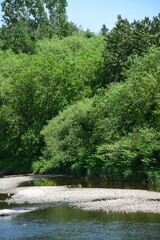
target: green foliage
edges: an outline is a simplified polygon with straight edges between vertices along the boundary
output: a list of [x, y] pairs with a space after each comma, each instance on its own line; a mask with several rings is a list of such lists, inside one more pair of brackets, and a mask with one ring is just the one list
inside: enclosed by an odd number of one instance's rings
[[26, 23], [23, 21], [19, 21], [18, 23], [14, 25], [10, 25], [9, 27], [3, 26], [0, 33], [0, 37], [2, 41], [2, 44], [1, 49], [3, 50], [12, 49], [15, 53], [19, 53], [22, 52], [30, 54], [34, 53], [35, 45], [36, 40], [32, 33], [27, 31]]
[[64, 92], [67, 88], [69, 100], [73, 99], [72, 97], [73, 93], [69, 91], [76, 91], [74, 94], [77, 100], [84, 97], [84, 91], [86, 96], [92, 96], [94, 92], [100, 86], [97, 86], [97, 69], [100, 63], [103, 63], [102, 52], [104, 48], [103, 36], [95, 36], [91, 38], [86, 38], [84, 33], [78, 33], [76, 35], [58, 40], [58, 38], [54, 38], [51, 40], [40, 41], [37, 45], [37, 53], [44, 53], [49, 52], [57, 56], [58, 60], [57, 61], [57, 70], [61, 72], [61, 76], [63, 83], [61, 86], [61, 92], [64, 86]]
[[106, 26], [107, 25], [103, 24], [101, 30], [101, 34], [104, 36], [106, 36], [109, 30]]
[[20, 1], [14, 0], [5, 0], [1, 3], [3, 15], [3, 21], [4, 23], [1, 29], [0, 34], [0, 38], [2, 41], [2, 50], [11, 49], [16, 53], [24, 52], [23, 53], [33, 54], [35, 49], [35, 44], [39, 39], [50, 38], [54, 36], [52, 35], [57, 35], [61, 37], [67, 36], [72, 33], [71, 28], [73, 31], [71, 24], [67, 22], [67, 18], [66, 11], [67, 4], [66, 0], [31, 0], [27, 1], [19, 0]]
[[[126, 19], [122, 19], [122, 17], [118, 15], [118, 19], [116, 25], [109, 33], [105, 34], [106, 47], [104, 53], [104, 59], [105, 63], [103, 69], [100, 69], [101, 73], [100, 76], [101, 80], [101, 85], [104, 86], [109, 83], [114, 82], [118, 82], [124, 80], [124, 77], [122, 73], [124, 69], [129, 69], [132, 63], [135, 56], [140, 56], [147, 52], [149, 48], [153, 45], [159, 48], [160, 44], [158, 38], [160, 31], [159, 24], [160, 26], [160, 14], [159, 16], [152, 19], [154, 20], [149, 20], [149, 18], [145, 18], [144, 20], [140, 21], [135, 21], [131, 23]], [[128, 57], [130, 57], [130, 61], [128, 61]]]
[[[160, 165], [159, 160], [160, 151], [159, 136], [160, 131], [159, 124], [159, 102], [160, 84], [159, 80], [160, 53], [159, 49], [151, 48], [148, 54], [141, 58], [136, 59], [131, 69], [125, 73], [127, 80], [123, 83], [111, 84], [108, 89], [104, 91], [99, 91], [98, 95], [93, 98], [78, 102], [60, 113], [57, 117], [50, 121], [48, 125], [42, 130], [46, 144], [42, 160], [34, 166], [34, 171], [38, 170], [43, 172], [55, 169], [62, 169], [78, 175], [81, 174], [91, 177], [106, 177], [113, 180], [121, 180], [154, 181], [159, 180], [159, 169]], [[41, 169], [42, 162], [46, 162], [46, 168]]]
[[49, 19], [48, 24], [49, 22], [49, 27], [48, 29], [50, 33], [50, 37], [52, 37], [54, 34], [55, 32], [58, 36], [62, 37], [63, 36], [67, 36], [68, 34], [69, 27], [69, 23], [67, 21], [66, 9], [67, 5], [67, 1], [65, 0], [44, 0], [44, 1], [46, 5], [45, 5], [48, 10], [49, 15]]
[[103, 39], [99, 36], [89, 39], [81, 35], [61, 39], [55, 38], [49, 41], [42, 41], [38, 43], [36, 55], [28, 55], [22, 54], [16, 55], [11, 52], [0, 52], [0, 66], [1, 70], [0, 77], [0, 129], [1, 133], [0, 146], [1, 162], [7, 161], [9, 169], [12, 161], [11, 156], [18, 161], [15, 161], [24, 169], [23, 165], [27, 164], [29, 170], [33, 162], [40, 155], [43, 144], [43, 140], [40, 132], [44, 125], [60, 111], [66, 106], [82, 98], [93, 95], [91, 82], [96, 78], [96, 67], [100, 60], [102, 62], [101, 51], [103, 47]]
[[50, 159], [51, 157], [52, 164], [57, 167], [62, 166], [60, 165], [65, 165], [66, 169], [70, 166], [73, 172], [80, 171], [80, 165], [85, 167], [83, 162], [85, 158], [90, 155], [90, 148], [92, 148], [90, 141], [89, 143], [90, 129], [91, 129], [90, 124], [91, 124], [88, 120], [88, 114], [90, 110], [91, 106], [91, 100], [87, 99], [83, 102], [81, 101], [65, 110], [57, 117], [53, 120], [43, 129], [42, 134], [47, 136], [46, 142], [47, 148], [45, 152], [45, 156]]
[[[108, 178], [112, 179], [117, 180], [117, 178], [129, 181], [143, 181], [147, 180], [149, 181], [158, 180], [159, 170], [160, 165], [159, 160], [160, 151], [159, 136], [158, 132], [151, 128], [139, 128], [133, 130], [133, 131], [113, 143], [107, 144], [102, 145], [97, 148], [97, 157], [101, 156], [100, 157], [104, 162], [104, 167]], [[153, 177], [153, 174], [157, 173], [157, 179]], [[116, 174], [114, 173], [116, 168]]]
[[160, 129], [160, 60], [159, 37], [160, 32], [159, 15], [151, 21], [147, 18], [141, 21], [135, 21], [131, 23], [119, 16], [116, 26], [109, 32], [104, 24], [101, 30], [101, 34], [97, 35], [89, 30], [81, 32], [74, 23], [68, 23], [66, 15], [66, 0], [49, 0], [23, 1], [7, 0], [2, 2], [4, 23], [0, 31], [0, 148], [0, 172], [12, 173], [31, 172], [57, 172], [70, 173], [77, 176], [87, 176], [88, 178], [103, 177], [114, 180], [135, 181], [148, 181], [152, 182], [160, 180], [160, 147], [159, 143]]

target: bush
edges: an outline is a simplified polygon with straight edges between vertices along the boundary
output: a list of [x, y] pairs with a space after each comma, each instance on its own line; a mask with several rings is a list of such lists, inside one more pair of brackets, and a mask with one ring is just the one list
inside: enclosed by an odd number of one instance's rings
[[44, 172], [50, 169], [58, 169], [79, 175], [85, 175], [90, 178], [95, 177], [106, 177], [113, 180], [136, 181], [152, 181], [159, 178], [159, 161], [160, 153], [159, 136], [160, 130], [159, 125], [160, 101], [159, 97], [160, 87], [159, 79], [160, 53], [159, 49], [153, 48], [142, 58], [137, 58], [132, 68], [125, 73], [126, 81], [122, 83], [111, 84], [108, 89], [99, 91], [95, 97], [78, 102], [61, 112], [57, 117], [52, 119], [46, 127], [42, 131], [46, 144], [44, 151], [43, 157], [47, 164], [46, 168], [40, 166], [40, 171]]

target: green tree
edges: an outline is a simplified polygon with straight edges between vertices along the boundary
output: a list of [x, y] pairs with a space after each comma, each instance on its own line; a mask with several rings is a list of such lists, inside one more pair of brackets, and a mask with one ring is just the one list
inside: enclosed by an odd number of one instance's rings
[[22, 52], [27, 53], [34, 53], [35, 45], [38, 39], [46, 38], [51, 37], [55, 34], [62, 36], [66, 36], [70, 33], [70, 29], [71, 25], [67, 21], [66, 10], [67, 2], [64, 0], [58, 1], [60, 0], [24, 0], [26, 1], [20, 0], [21, 1], [13, 0], [4, 0], [2, 3], [3, 21], [4, 23], [1, 30], [0, 37], [2, 40], [3, 46], [2, 44], [2, 49], [5, 50], [10, 48], [16, 53]]
[[40, 41], [37, 45], [36, 54], [32, 55], [20, 54], [16, 55], [11, 52], [2, 52], [0, 56], [0, 100], [2, 104], [0, 107], [1, 149], [0, 155], [2, 156], [0, 167], [11, 173], [15, 170], [17, 165], [17, 171], [30, 171], [32, 162], [35, 161], [41, 153], [41, 149], [43, 145], [43, 140], [40, 131], [47, 122], [54, 117], [68, 105], [80, 99], [93, 95], [92, 85], [96, 77], [96, 69], [98, 64], [102, 59], [101, 52], [103, 48], [103, 39], [100, 35], [89, 39], [82, 35], [78, 35], [60, 39], [58, 37], [51, 40]]
[[106, 26], [107, 25], [103, 24], [101, 30], [101, 34], [104, 36], [106, 36], [109, 30]]
[[47, 15], [44, 8], [43, 2], [42, 0], [38, 0], [34, 1], [33, 0], [25, 1], [19, 0], [21, 1], [11, 0], [6, 0], [2, 2], [2, 5], [3, 19], [4, 25], [2, 26], [1, 33], [1, 39], [3, 40], [3, 44], [2, 49], [5, 50], [11, 48], [15, 53], [22, 52], [28, 53], [32, 53], [34, 52], [35, 44], [39, 34], [38, 32], [42, 29], [47, 25]]
[[160, 14], [159, 12], [158, 16], [153, 17], [153, 21], [151, 23], [151, 29], [150, 27], [151, 34], [153, 37], [153, 42], [155, 46], [160, 46]]
[[[140, 56], [147, 52], [149, 48], [153, 45], [159, 46], [159, 42], [158, 38], [159, 34], [159, 17], [155, 17], [152, 21], [147, 18], [141, 21], [135, 21], [131, 23], [126, 19], [122, 19], [122, 17], [118, 15], [118, 20], [115, 27], [106, 35], [105, 39], [106, 45], [104, 53], [104, 66], [103, 70], [101, 74], [101, 85], [105, 87], [108, 83], [113, 82], [117, 82], [125, 80], [123, 74], [123, 69], [129, 69], [135, 56]], [[127, 60], [130, 56], [130, 61]]]
[[160, 179], [160, 174], [159, 169], [160, 165], [159, 161], [160, 151], [159, 137], [160, 129], [159, 124], [160, 102], [159, 98], [160, 86], [159, 78], [160, 52], [158, 48], [151, 48], [149, 52], [143, 57], [136, 58], [132, 67], [126, 74], [127, 80], [122, 83], [115, 83], [110, 85], [107, 90], [99, 92], [94, 98], [79, 102], [67, 108], [49, 122], [42, 131], [46, 144], [43, 157], [33, 165], [34, 169], [41, 172], [50, 171], [57, 169], [63, 171], [67, 170], [72, 173], [83, 174], [90, 177], [106, 177], [113, 180], [154, 181]]
[[30, 32], [28, 32], [26, 24], [24, 21], [19, 21], [17, 24], [8, 26], [3, 26], [0, 32], [0, 37], [2, 41], [1, 49], [3, 50], [12, 49], [15, 53], [19, 53], [22, 52], [30, 54], [34, 53], [35, 46], [36, 40], [34, 35]]
[[136, 58], [133, 65], [130, 70], [127, 71], [127, 80], [123, 83], [112, 84], [106, 94], [101, 105], [100, 111], [104, 113], [103, 117], [106, 121], [101, 121], [103, 128], [103, 132], [107, 133], [103, 135], [103, 142], [97, 146], [97, 153], [96, 157], [101, 161], [103, 161], [105, 171], [109, 178], [116, 179], [133, 180], [158, 180], [160, 175], [159, 170], [159, 156], [160, 152], [159, 137], [159, 94], [160, 90], [159, 71], [160, 62], [159, 60], [160, 52], [159, 48], [151, 48], [149, 52], [142, 58]]
[[45, 0], [46, 8], [48, 9], [49, 15], [49, 19], [50, 31], [51, 37], [55, 32], [60, 36], [66, 36], [68, 35], [68, 31], [69, 25], [67, 21], [66, 9], [67, 5], [67, 1], [65, 0]]

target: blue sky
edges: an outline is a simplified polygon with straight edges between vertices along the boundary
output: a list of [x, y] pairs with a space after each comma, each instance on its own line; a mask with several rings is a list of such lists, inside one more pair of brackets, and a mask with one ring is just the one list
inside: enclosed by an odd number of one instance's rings
[[130, 22], [134, 20], [141, 20], [146, 16], [152, 19], [153, 16], [157, 16], [160, 11], [160, 0], [68, 0], [68, 5], [67, 10], [68, 16], [68, 20], [73, 22], [77, 24], [77, 26], [81, 25], [84, 30], [89, 29], [93, 31], [98, 33], [100, 30], [102, 25], [105, 24], [111, 30], [114, 26], [116, 21], [119, 14], [124, 18], [127, 18]]
[[[157, 16], [160, 11], [160, 0], [68, 0], [68, 5], [67, 10], [68, 20], [73, 22], [77, 24], [77, 27], [81, 25], [84, 30], [90, 29], [92, 31], [98, 33], [100, 30], [103, 24], [106, 24], [107, 28], [112, 29], [114, 26], [116, 21], [119, 14], [124, 18], [127, 18], [129, 21], [145, 19], [143, 18], [146, 16], [152, 19], [153, 16]], [[1, 12], [0, 15], [1, 18]]]

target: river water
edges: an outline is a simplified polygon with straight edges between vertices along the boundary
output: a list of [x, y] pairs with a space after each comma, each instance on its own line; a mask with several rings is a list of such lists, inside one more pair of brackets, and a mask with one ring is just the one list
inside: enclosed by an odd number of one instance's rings
[[[108, 239], [119, 240], [149, 240], [160, 239], [160, 214], [109, 214], [97, 211], [84, 211], [67, 206], [69, 205], [59, 204], [57, 205], [50, 205], [46, 206], [41, 205], [39, 210], [32, 212], [10, 217], [0, 217], [0, 239], [5, 240], [78, 240], [104, 240]], [[82, 180], [64, 179], [59, 178], [55, 179], [39, 179], [26, 183], [25, 185], [63, 185], [67, 185], [71, 187], [104, 187], [109, 186], [116, 187], [116, 184], [110, 183], [90, 181], [90, 182]], [[0, 203], [0, 208], [20, 208], [23, 206], [8, 206]], [[136, 188], [139, 186], [131, 184], [131, 186], [129, 185], [123, 185], [124, 188]], [[150, 188], [142, 184], [139, 188], [143, 189]], [[5, 195], [0, 195], [1, 200], [5, 198]]]

